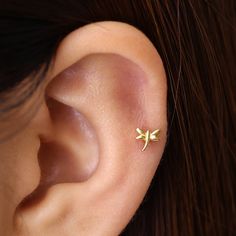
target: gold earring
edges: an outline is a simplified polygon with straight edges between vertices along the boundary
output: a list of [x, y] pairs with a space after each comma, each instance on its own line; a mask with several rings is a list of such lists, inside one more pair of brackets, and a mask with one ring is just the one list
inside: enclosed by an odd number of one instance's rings
[[137, 131], [139, 135], [135, 138], [138, 139], [140, 139], [144, 141], [145, 141], [144, 147], [143, 147], [142, 151], [144, 151], [151, 140], [152, 141], [158, 141], [159, 139], [160, 131], [159, 129], [155, 130], [152, 132], [151, 132], [148, 130], [145, 132], [142, 130], [138, 128], [135, 130]]

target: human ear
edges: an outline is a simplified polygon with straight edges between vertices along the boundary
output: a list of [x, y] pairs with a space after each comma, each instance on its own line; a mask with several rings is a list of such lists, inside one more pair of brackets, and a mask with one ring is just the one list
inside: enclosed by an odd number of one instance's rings
[[[167, 86], [165, 73], [161, 58], [155, 48], [147, 37], [137, 29], [127, 24], [115, 22], [100, 22], [85, 26], [74, 31], [63, 40], [58, 49], [52, 69], [48, 74], [45, 98], [44, 109], [40, 109], [33, 120], [43, 117], [48, 117], [34, 123], [41, 144], [38, 154], [38, 158], [41, 174], [41, 180], [35, 187], [35, 191], [26, 198], [18, 208], [15, 217], [17, 235], [118, 235], [128, 223], [141, 203], [155, 173], [165, 147], [167, 127], [167, 106], [166, 102]], [[150, 142], [143, 152], [144, 141], [135, 139], [138, 134], [136, 128], [153, 131], [159, 128], [160, 132], [158, 142]], [[44, 121], [50, 123], [51, 130], [46, 132], [39, 126], [45, 127]]]

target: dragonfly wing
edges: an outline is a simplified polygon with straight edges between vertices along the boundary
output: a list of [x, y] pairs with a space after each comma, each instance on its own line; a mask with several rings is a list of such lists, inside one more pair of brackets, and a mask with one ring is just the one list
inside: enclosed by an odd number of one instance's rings
[[153, 131], [150, 136], [150, 139], [153, 141], [158, 141], [159, 136], [160, 132], [159, 128], [158, 130]]
[[136, 130], [140, 135], [135, 138], [138, 139], [144, 139], [145, 138], [145, 134], [144, 133], [141, 129], [137, 128]]
[[144, 139], [145, 137], [145, 135], [141, 134], [135, 138], [138, 139]]
[[144, 133], [141, 129], [137, 128], [136, 131], [140, 134], [144, 134]]
[[161, 131], [158, 129], [156, 130], [154, 130], [151, 134], [155, 135], [159, 133]]

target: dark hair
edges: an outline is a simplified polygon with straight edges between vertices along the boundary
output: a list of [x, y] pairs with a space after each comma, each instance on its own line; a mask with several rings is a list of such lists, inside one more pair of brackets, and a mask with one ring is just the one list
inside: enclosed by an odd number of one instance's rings
[[[235, 143], [236, 125], [235, 121], [236, 105], [235, 93], [236, 89], [236, 68], [235, 64], [236, 46], [236, 0], [216, 0], [212, 1], [202, 0], [162, 0], [98, 0], [82, 1], [74, 0], [34, 1], [30, 0], [18, 1], [7, 0], [1, 3], [0, 14], [0, 91], [4, 99], [0, 99], [1, 107], [0, 114], [20, 105], [32, 94], [43, 80], [44, 73], [36, 77], [37, 72], [47, 71], [49, 65], [61, 40], [69, 33], [75, 29], [91, 22], [109, 20], [125, 22], [135, 26], [144, 32], [153, 43], [161, 55], [168, 76], [168, 142], [161, 162], [148, 192], [142, 204], [136, 214], [122, 234], [135, 236], [148, 235], [170, 236], [211, 235], [236, 235], [236, 174]], [[23, 92], [9, 102], [6, 96], [15, 90]], [[27, 77], [27, 93], [19, 87]]]

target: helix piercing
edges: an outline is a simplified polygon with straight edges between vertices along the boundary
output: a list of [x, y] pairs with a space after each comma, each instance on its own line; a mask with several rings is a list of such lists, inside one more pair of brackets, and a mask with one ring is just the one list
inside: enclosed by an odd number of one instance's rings
[[150, 141], [159, 141], [160, 130], [159, 129], [155, 130], [152, 132], [151, 132], [148, 130], [145, 132], [142, 130], [138, 128], [135, 130], [137, 131], [139, 135], [135, 138], [138, 139], [145, 141], [144, 147], [143, 147], [142, 151], [143, 151], [147, 148], [147, 144], [148, 145]]

